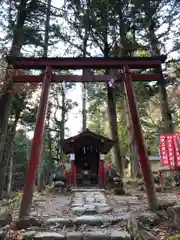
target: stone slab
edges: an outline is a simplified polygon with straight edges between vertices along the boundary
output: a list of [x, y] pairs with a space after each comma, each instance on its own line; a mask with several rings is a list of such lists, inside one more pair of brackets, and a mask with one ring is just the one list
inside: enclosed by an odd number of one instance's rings
[[77, 207], [81, 207], [85, 205], [83, 204], [73, 203], [71, 206], [72, 208]]
[[57, 218], [51, 218], [46, 221], [46, 225], [56, 225], [71, 226], [72, 224], [72, 220], [67, 218], [61, 218], [55, 217]]
[[96, 207], [96, 212], [99, 214], [108, 213], [112, 211], [113, 209], [113, 208], [109, 206], [105, 207], [98, 206], [100, 207]]
[[90, 226], [99, 226], [103, 224], [103, 216], [96, 216], [98, 215], [94, 216], [84, 215], [85, 216], [76, 217], [74, 220], [75, 223], [81, 225], [79, 224], [85, 225], [83, 224]]
[[85, 202], [88, 203], [95, 203], [96, 201], [95, 202], [96, 199], [92, 197], [87, 197], [89, 198], [85, 198]]
[[110, 239], [113, 240], [128, 240], [132, 239], [130, 234], [126, 231], [118, 231], [114, 230], [116, 231], [112, 231], [110, 235]]
[[37, 232], [35, 231], [28, 231], [22, 234], [23, 235], [23, 239], [26, 240], [32, 240], [34, 236], [35, 236]]
[[99, 231], [89, 231], [91, 232], [87, 232], [83, 234], [83, 240], [110, 240], [110, 235], [106, 233], [108, 232]]
[[81, 232], [67, 232], [65, 238], [66, 236], [66, 240], [82, 240], [83, 238], [83, 236]]
[[33, 239], [36, 240], [64, 240], [65, 238], [64, 234], [62, 234], [54, 232], [40, 232], [36, 234]]
[[106, 203], [101, 203], [97, 202], [93, 204], [95, 207], [108, 207], [110, 206]]
[[95, 192], [99, 193], [100, 192], [104, 192], [105, 190], [101, 188], [102, 189], [92, 188], [85, 188], [87, 189], [83, 188], [72, 188], [72, 192], [94, 192], [95, 194]]
[[104, 224], [108, 223], [114, 225], [112, 224], [116, 224], [120, 222], [120, 221], [127, 220], [130, 218], [130, 214], [127, 213], [126, 215], [126, 213], [121, 215], [108, 216], [104, 216], [103, 218], [103, 222]]
[[96, 212], [95, 206], [91, 205], [85, 205], [87, 206], [80, 207], [76, 207], [72, 208], [73, 213], [77, 215], [81, 215], [85, 214], [86, 215], [95, 214]]

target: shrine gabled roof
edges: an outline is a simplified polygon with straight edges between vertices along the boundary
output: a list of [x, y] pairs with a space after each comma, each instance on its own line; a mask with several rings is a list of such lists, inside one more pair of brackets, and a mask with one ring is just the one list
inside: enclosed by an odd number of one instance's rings
[[87, 145], [92, 143], [96, 141], [100, 143], [103, 143], [103, 147], [102, 152], [103, 153], [107, 154], [115, 143], [116, 142], [108, 138], [90, 131], [87, 128], [86, 130], [75, 136], [68, 138], [64, 140], [64, 144], [63, 145], [64, 153], [67, 154], [72, 152], [72, 144], [73, 142], [74, 146], [75, 149], [81, 145]]

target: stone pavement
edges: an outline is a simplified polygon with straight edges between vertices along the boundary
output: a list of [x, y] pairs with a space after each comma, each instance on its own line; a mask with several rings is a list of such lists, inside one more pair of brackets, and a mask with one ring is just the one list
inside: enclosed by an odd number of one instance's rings
[[57, 212], [56, 217], [52, 217], [46, 218], [45, 224], [45, 228], [40, 232], [34, 231], [24, 232], [24, 239], [28, 239], [41, 240], [41, 239], [52, 240], [66, 239], [67, 240], [87, 240], [100, 239], [107, 240], [120, 239], [127, 240], [132, 238], [126, 229], [127, 223], [130, 216], [127, 214], [117, 215], [112, 207], [108, 203], [108, 199], [106, 198], [104, 190], [95, 188], [87, 189], [78, 189], [73, 188], [72, 191], [72, 197], [69, 208], [70, 212], [67, 216], [59, 215], [59, 217]]
[[39, 240], [43, 239], [48, 240], [69, 239], [86, 240], [90, 239], [94, 240], [103, 239], [111, 240], [116, 239], [144, 239], [166, 239], [166, 236], [170, 236], [179, 233], [180, 217], [180, 203], [176, 198], [177, 193], [157, 193], [161, 207], [156, 213], [148, 211], [147, 199], [145, 193], [136, 191], [130, 189], [127, 195], [115, 195], [110, 191], [105, 191], [102, 189], [93, 188], [89, 189], [73, 189], [71, 194], [67, 195], [49, 192], [44, 193], [36, 196], [33, 202], [31, 216], [24, 219], [18, 219], [13, 215], [8, 213], [0, 214], [0, 240], [8, 239], [13, 240]]

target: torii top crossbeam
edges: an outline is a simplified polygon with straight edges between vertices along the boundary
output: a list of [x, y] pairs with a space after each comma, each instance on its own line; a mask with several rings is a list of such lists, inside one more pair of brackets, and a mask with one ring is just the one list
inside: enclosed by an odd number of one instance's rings
[[47, 65], [48, 66], [52, 67], [52, 69], [58, 69], [62, 70], [73, 69], [82, 69], [86, 68], [97, 69], [119, 69], [123, 67], [124, 66], [128, 66], [130, 70], [131, 69], [141, 69], [156, 68], [160, 66], [166, 59], [166, 56], [162, 55], [161, 56], [143, 57], [129, 57], [107, 58], [100, 57], [86, 58], [35, 58], [13, 57], [9, 57], [9, 56], [6, 58], [8, 63], [13, 66], [14, 69], [45, 69]]

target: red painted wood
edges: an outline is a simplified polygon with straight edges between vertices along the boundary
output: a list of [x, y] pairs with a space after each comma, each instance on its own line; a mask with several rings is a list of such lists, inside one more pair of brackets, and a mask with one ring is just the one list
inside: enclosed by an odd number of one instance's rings
[[104, 169], [105, 171], [104, 166], [104, 161], [105, 160], [101, 159], [99, 161], [98, 175], [98, 179], [99, 185], [102, 185], [100, 186], [104, 185]]
[[101, 168], [101, 180], [103, 186], [104, 184], [104, 175], [105, 177], [104, 170], [104, 160], [100, 160]]
[[[114, 78], [113, 76], [109, 75], [98, 75], [91, 77], [93, 78], [85, 79], [81, 77], [83, 76], [77, 75], [57, 75], [53, 74], [51, 80], [51, 82], [64, 82], [62, 81], [69, 82], [106, 82], [110, 81], [110, 79]], [[37, 75], [39, 76], [34, 75], [30, 75], [20, 76], [15, 75], [11, 78], [13, 78], [13, 82], [18, 83], [39, 83], [43, 81], [43, 79], [42, 75]], [[135, 81], [158, 81], [162, 79], [163, 78], [162, 74], [138, 74], [132, 73], [132, 80]], [[120, 83], [123, 81], [121, 80], [122, 74], [116, 79], [116, 83]]]
[[137, 147], [139, 157], [139, 161], [140, 163], [143, 176], [145, 185], [147, 190], [147, 196], [149, 203], [150, 208], [153, 210], [158, 209], [158, 201], [156, 196], [156, 192], [154, 187], [154, 183], [151, 169], [150, 164], [148, 157], [148, 153], [146, 148], [144, 139], [141, 126], [138, 108], [137, 105], [132, 81], [131, 74], [128, 67], [127, 66], [123, 68], [124, 74], [124, 82], [125, 90], [127, 97], [130, 111], [133, 128], [133, 129], [135, 136]]
[[[77, 176], [76, 171], [75, 160], [71, 160], [70, 158], [71, 164], [71, 185], [74, 186], [77, 184], [77, 179], [76, 174]], [[71, 153], [74, 154], [75, 154], [75, 150], [74, 141], [73, 139], [71, 142]]]
[[44, 72], [44, 78], [40, 100], [39, 106], [37, 114], [35, 127], [33, 141], [32, 139], [32, 144], [30, 158], [28, 163], [28, 167], [26, 177], [24, 188], [23, 197], [21, 204], [20, 213], [20, 217], [27, 216], [29, 212], [29, 209], [31, 205], [32, 201], [34, 187], [36, 179], [37, 171], [39, 163], [42, 145], [44, 130], [45, 119], [47, 110], [48, 100], [51, 79], [51, 68], [47, 66], [45, 74]]
[[76, 174], [77, 176], [76, 171], [75, 160], [71, 160], [71, 173], [72, 171], [71, 179], [71, 183], [74, 187], [75, 186], [77, 182], [76, 179]]
[[101, 185], [102, 185], [101, 178], [101, 167], [99, 162], [98, 173], [98, 184]]

